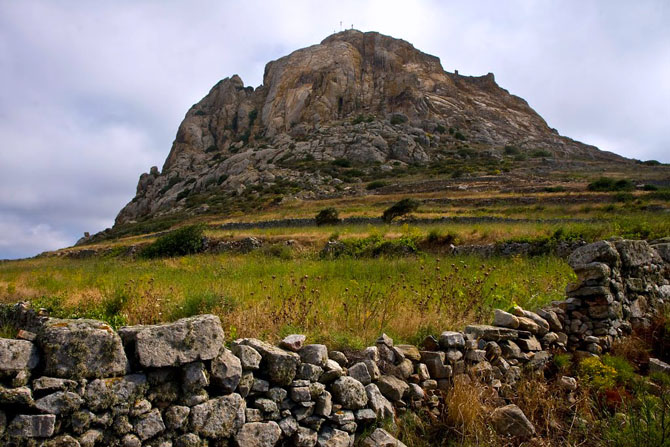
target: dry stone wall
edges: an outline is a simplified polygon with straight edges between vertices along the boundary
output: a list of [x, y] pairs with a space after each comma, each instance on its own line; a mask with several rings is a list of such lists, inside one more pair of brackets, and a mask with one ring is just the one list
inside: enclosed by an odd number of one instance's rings
[[[583, 356], [597, 355], [609, 349], [616, 338], [628, 334], [635, 326], [648, 324], [655, 313], [670, 300], [670, 243], [619, 240], [598, 242], [579, 248], [568, 258], [580, 281], [567, 289], [567, 299], [533, 312], [516, 307], [510, 312], [495, 310], [493, 325], [470, 325], [462, 332], [444, 332], [437, 337], [427, 337], [422, 346], [396, 344], [385, 334], [364, 351], [347, 355], [318, 344], [307, 344], [304, 335], [290, 335], [277, 346], [250, 337], [227, 343], [218, 316], [201, 315], [164, 325], [124, 327], [117, 332], [101, 321], [52, 319], [20, 303], [5, 311], [21, 329], [16, 339], [0, 339], [0, 446], [88, 447], [99, 446], [139, 447], [254, 446], [351, 446], [359, 432], [403, 411], [423, 407], [437, 412], [443, 404], [443, 393], [457, 380], [482, 380], [498, 390], [515, 384], [524, 369], [540, 370], [550, 362], [553, 352], [568, 350]], [[490, 422], [501, 434], [522, 437], [533, 436], [534, 429], [517, 406], [508, 404], [493, 411]], [[379, 428], [361, 443], [367, 447], [404, 445]], [[573, 386], [572, 379], [565, 378], [566, 386]]]

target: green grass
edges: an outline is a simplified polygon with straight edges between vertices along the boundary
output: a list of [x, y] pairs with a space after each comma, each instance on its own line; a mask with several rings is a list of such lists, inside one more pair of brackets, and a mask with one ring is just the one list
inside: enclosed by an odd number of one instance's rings
[[573, 273], [564, 261], [551, 257], [482, 260], [472, 257], [440, 259], [432, 255], [398, 258], [322, 260], [311, 256], [294, 258], [291, 262], [263, 252], [244, 255], [196, 255], [173, 259], [149, 260], [90, 259], [86, 260], [42, 259], [5, 263], [0, 266], [0, 301], [7, 302], [29, 299], [60, 317], [91, 317], [105, 320], [115, 325], [162, 322], [205, 312], [212, 312], [220, 315], [227, 333], [275, 340], [289, 328], [307, 334], [312, 341], [322, 341], [334, 346], [363, 346], [372, 342], [383, 330], [400, 341], [417, 342], [428, 333], [457, 328], [472, 322], [489, 322], [494, 307], [507, 307], [514, 303], [532, 309], [562, 297], [565, 286]]

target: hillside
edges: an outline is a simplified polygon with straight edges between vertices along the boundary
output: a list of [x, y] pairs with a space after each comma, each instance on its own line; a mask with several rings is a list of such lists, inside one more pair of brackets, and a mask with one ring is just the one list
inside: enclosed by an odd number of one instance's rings
[[255, 88], [246, 86], [237, 74], [218, 82], [209, 93], [187, 112], [161, 172], [155, 167], [140, 177], [135, 197], [119, 212], [114, 229], [167, 216], [182, 218], [199, 214], [223, 214], [263, 209], [297, 199], [322, 199], [368, 194], [367, 183], [389, 178], [394, 192], [430, 190], [443, 189], [489, 175], [485, 183], [513, 187], [543, 180], [553, 173], [602, 172], [604, 166], [633, 167], [632, 161], [557, 134], [526, 102], [497, 85], [493, 75], [470, 77], [444, 71], [438, 58], [421, 52], [407, 42], [372, 32], [349, 30], [330, 36], [319, 44], [299, 50], [266, 65], [262, 86]]

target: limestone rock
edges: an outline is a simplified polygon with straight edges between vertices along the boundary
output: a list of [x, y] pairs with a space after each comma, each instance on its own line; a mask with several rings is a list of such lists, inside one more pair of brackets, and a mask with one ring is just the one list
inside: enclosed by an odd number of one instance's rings
[[39, 361], [39, 355], [36, 347], [31, 341], [0, 338], [0, 373], [10, 373], [25, 370], [31, 370], [36, 367]]
[[328, 360], [328, 351], [326, 345], [316, 344], [310, 344], [312, 345], [307, 345], [301, 348], [299, 352], [300, 358], [302, 362], [311, 364], [319, 366], [324, 366]]
[[298, 352], [302, 348], [304, 343], [306, 339], [305, 335], [297, 334], [292, 334], [284, 338], [280, 343], [280, 347], [294, 352]]
[[56, 415], [17, 415], [12, 421], [7, 428], [7, 432], [10, 436], [26, 438], [44, 438], [51, 437], [53, 434], [55, 429]]
[[259, 422], [245, 423], [235, 436], [235, 440], [238, 447], [274, 447], [278, 441], [282, 432], [279, 425], [273, 421], [265, 423]]
[[111, 377], [123, 375], [127, 371], [128, 363], [119, 335], [106, 323], [94, 320], [67, 320], [49, 319], [45, 323], [38, 337], [38, 343], [44, 353], [45, 370], [43, 374], [63, 378], [88, 378]]
[[403, 399], [404, 395], [408, 392], [409, 388], [407, 383], [393, 376], [384, 375], [375, 383], [381, 392], [384, 396], [392, 401], [399, 401]]
[[535, 429], [520, 408], [515, 405], [507, 405], [494, 410], [491, 415], [491, 421], [495, 429], [500, 435], [522, 438], [528, 438], [534, 435]]
[[67, 413], [78, 409], [82, 405], [83, 399], [78, 394], [66, 391], [60, 391], [55, 393], [45, 396], [35, 401], [35, 407], [45, 413], [57, 415], [63, 413]]
[[297, 367], [300, 362], [300, 358], [298, 354], [286, 351], [259, 340], [249, 338], [236, 341], [237, 343], [249, 346], [253, 348], [262, 355], [262, 367], [266, 369], [267, 373], [272, 381], [279, 385], [289, 385], [293, 380], [297, 371]]
[[381, 428], [377, 428], [366, 438], [362, 441], [361, 446], [364, 447], [406, 447], [406, 445], [398, 440], [392, 436], [387, 432]]
[[466, 334], [471, 334], [477, 338], [480, 338], [487, 341], [496, 341], [513, 340], [518, 338], [518, 331], [514, 329], [496, 327], [485, 325], [470, 325], [465, 328]]
[[144, 441], [153, 437], [165, 430], [165, 426], [160, 411], [157, 409], [153, 409], [152, 411], [140, 417], [134, 425], [135, 430], [139, 438]]
[[513, 315], [507, 312], [503, 311], [499, 309], [494, 309], [494, 318], [493, 325], [496, 326], [504, 327], [513, 329], [517, 329], [519, 326], [519, 322], [517, 318]]
[[231, 394], [223, 397], [216, 398], [195, 406], [191, 409], [190, 416], [190, 424], [191, 430], [195, 433], [208, 438], [222, 438], [231, 436], [239, 430], [245, 422], [245, 414], [246, 406], [245, 402], [239, 394]]
[[211, 363], [211, 379], [213, 383], [225, 393], [232, 393], [237, 387], [240, 381], [242, 374], [242, 365], [240, 359], [227, 349], [223, 349], [218, 356], [213, 359]]
[[219, 318], [214, 315], [202, 315], [194, 317], [185, 318], [172, 323], [145, 327], [137, 333], [136, 344], [136, 351], [140, 364], [144, 367], [158, 367], [173, 366], [200, 360], [210, 360], [217, 356], [223, 345], [224, 335]]
[[256, 350], [249, 346], [236, 344], [232, 348], [232, 352], [240, 359], [241, 365], [244, 370], [255, 370], [259, 369], [262, 357]]
[[338, 403], [342, 404], [343, 408], [356, 410], [362, 408], [367, 404], [368, 400], [365, 388], [359, 381], [351, 377], [343, 376], [336, 380], [332, 385], [332, 392], [333, 396]]

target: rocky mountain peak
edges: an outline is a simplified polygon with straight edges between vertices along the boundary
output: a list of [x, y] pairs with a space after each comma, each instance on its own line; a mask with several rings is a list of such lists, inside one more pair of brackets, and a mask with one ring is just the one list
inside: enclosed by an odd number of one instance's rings
[[559, 158], [612, 159], [616, 156], [558, 135], [524, 100], [511, 94], [496, 84], [493, 74], [473, 77], [446, 72], [437, 57], [423, 53], [407, 42], [377, 33], [348, 30], [328, 36], [319, 44], [295, 51], [266, 65], [262, 85], [257, 88], [247, 87], [237, 74], [218, 82], [205, 97], [187, 112], [161, 172], [154, 171], [141, 176], [135, 198], [119, 213], [116, 222], [122, 224], [171, 213], [208, 211], [213, 204], [225, 202], [223, 198], [268, 188], [286, 190], [281, 185], [291, 185], [292, 193], [305, 198], [354, 192], [360, 188], [341, 185], [347, 181], [324, 166], [334, 160], [343, 159], [358, 166], [360, 173], [386, 172], [406, 166], [445, 163], [459, 150], [483, 151], [494, 156], [506, 146], [513, 145], [521, 150], [540, 150]]

